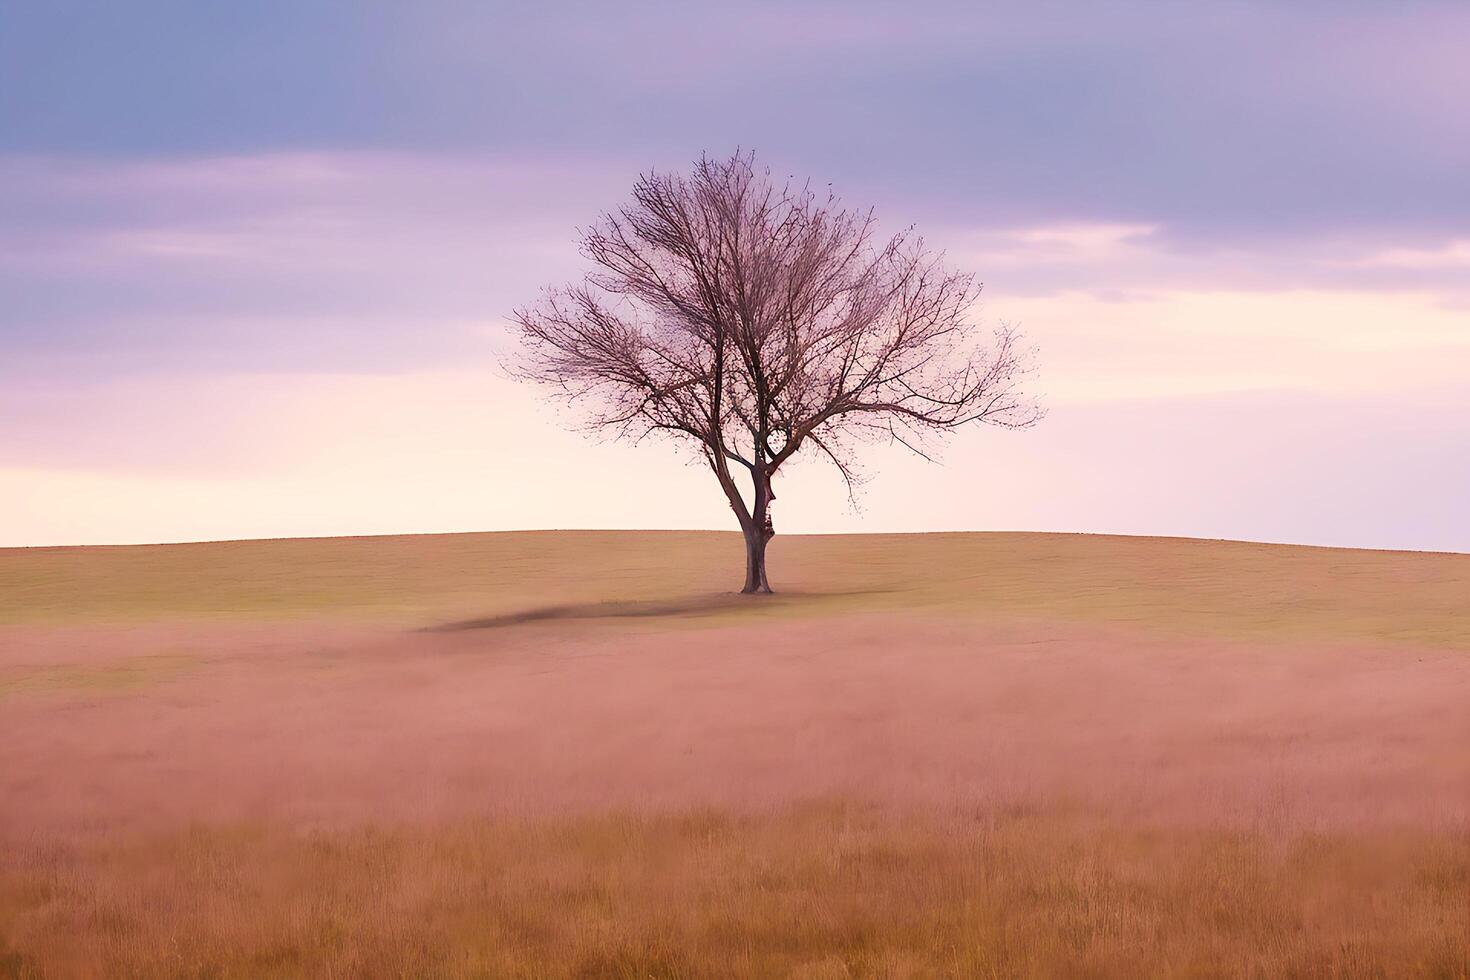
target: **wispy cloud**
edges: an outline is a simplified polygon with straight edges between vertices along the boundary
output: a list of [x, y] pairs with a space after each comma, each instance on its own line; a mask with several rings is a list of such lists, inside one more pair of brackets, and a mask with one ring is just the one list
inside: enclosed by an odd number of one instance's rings
[[1350, 264], [1365, 267], [1380, 267], [1404, 269], [1459, 269], [1470, 268], [1470, 239], [1460, 239], [1448, 243], [1438, 248], [1390, 248], [1369, 255]]

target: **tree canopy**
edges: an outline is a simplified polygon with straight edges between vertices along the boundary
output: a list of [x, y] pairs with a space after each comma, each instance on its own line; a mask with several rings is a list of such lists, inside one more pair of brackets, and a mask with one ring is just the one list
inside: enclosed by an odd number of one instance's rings
[[[581, 248], [595, 269], [581, 282], [547, 291], [540, 304], [515, 311], [522, 342], [519, 371], [585, 405], [594, 424], [635, 440], [663, 432], [696, 446], [718, 479], [747, 539], [747, 591], [769, 591], [764, 568], [772, 479], [786, 460], [807, 449], [835, 464], [853, 491], [855, 446], [875, 440], [892, 441], [928, 457], [932, 435], [973, 422], [1021, 429], [1039, 420], [1040, 408], [1021, 388], [1031, 369], [1029, 353], [1008, 326], [983, 333], [971, 318], [981, 286], [972, 275], [952, 270], [910, 230], [880, 240], [873, 213], [847, 209], [831, 195], [820, 197], [808, 187], [777, 184], [748, 154], [724, 159], [701, 158], [688, 175], [651, 173], [636, 181], [631, 201], [582, 232]], [[735, 477], [749, 476], [748, 500]]]

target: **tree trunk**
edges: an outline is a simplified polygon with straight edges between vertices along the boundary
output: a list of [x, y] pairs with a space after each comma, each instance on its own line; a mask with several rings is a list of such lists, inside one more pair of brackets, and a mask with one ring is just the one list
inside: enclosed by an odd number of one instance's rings
[[744, 530], [747, 566], [745, 584], [741, 592], [747, 594], [768, 594], [772, 592], [766, 576], [766, 549], [768, 541], [763, 525], [752, 522], [752, 526]]
[[746, 579], [742, 592], [746, 594], [768, 594], [772, 592], [766, 574], [766, 550], [768, 542], [773, 533], [770, 518], [770, 505], [774, 497], [771, 488], [770, 477], [763, 465], [752, 468], [753, 502], [749, 522], [741, 522], [745, 539], [747, 563]]

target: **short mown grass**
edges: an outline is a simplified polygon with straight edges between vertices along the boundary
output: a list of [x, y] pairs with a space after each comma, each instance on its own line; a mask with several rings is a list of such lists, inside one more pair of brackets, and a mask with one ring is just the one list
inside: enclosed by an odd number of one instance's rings
[[149, 688], [180, 676], [199, 667], [198, 658], [183, 654], [165, 653], [122, 658], [98, 663], [73, 663], [38, 665], [0, 665], [0, 703], [7, 697], [21, 696], [123, 694]]
[[467, 622], [563, 617], [625, 619], [629, 609], [649, 611], [642, 624], [686, 625], [869, 610], [1070, 620], [1252, 639], [1364, 641], [1470, 650], [1470, 555], [1350, 550], [1183, 539], [1052, 534], [984, 533], [900, 535], [778, 536], [771, 545], [771, 578], [780, 596], [732, 600], [743, 570], [739, 535], [714, 532], [639, 532], [577, 531], [336, 538], [97, 548], [0, 549], [0, 624], [115, 623], [190, 618], [224, 621], [351, 620], [436, 628]]

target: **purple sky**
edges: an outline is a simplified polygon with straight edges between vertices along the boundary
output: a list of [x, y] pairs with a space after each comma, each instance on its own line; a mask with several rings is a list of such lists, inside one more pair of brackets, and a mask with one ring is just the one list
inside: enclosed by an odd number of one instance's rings
[[616, 447], [564, 432], [561, 414], [496, 371], [509, 309], [581, 270], [573, 230], [621, 200], [637, 173], [744, 146], [783, 173], [824, 182], [895, 229], [910, 223], [988, 285], [979, 318], [1015, 322], [1039, 347], [1048, 420], [1030, 433], [966, 432], [952, 440], [941, 467], [876, 450], [859, 512], [820, 466], [793, 472], [781, 493], [781, 531], [1025, 528], [1169, 534], [1470, 551], [1470, 58], [1470, 6], [1456, 2], [864, 4], [108, 3], [0, 2], [0, 545], [555, 526], [727, 526], [715, 484], [666, 446]]

